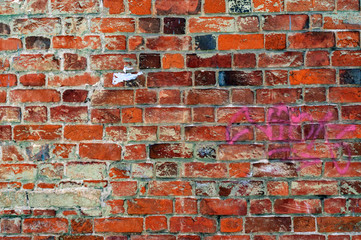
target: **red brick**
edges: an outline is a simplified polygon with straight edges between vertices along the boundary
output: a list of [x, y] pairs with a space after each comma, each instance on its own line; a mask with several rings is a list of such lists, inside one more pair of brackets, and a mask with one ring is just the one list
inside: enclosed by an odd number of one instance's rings
[[20, 122], [21, 118], [21, 109], [18, 107], [11, 107], [1, 106], [0, 109], [0, 122]]
[[359, 2], [350, 0], [337, 0], [337, 10], [340, 11], [359, 11], [360, 9], [360, 7]]
[[265, 158], [265, 150], [263, 146], [254, 144], [255, 145], [243, 144], [235, 144], [233, 145], [225, 144], [219, 146], [218, 157], [219, 160], [237, 160], [256, 159], [260, 159]]
[[124, 108], [122, 109], [122, 113], [121, 120], [122, 118], [122, 123], [132, 123], [143, 122], [143, 119], [142, 114], [143, 110], [140, 108]]
[[192, 38], [189, 36], [180, 36], [182, 37], [174, 36], [159, 36], [157, 37], [148, 37], [146, 40], [146, 46], [149, 50], [158, 51], [183, 51], [192, 50]]
[[120, 116], [120, 109], [92, 109], [91, 112], [91, 119], [92, 123], [119, 123], [121, 119]]
[[353, 217], [349, 216], [351, 217], [321, 217], [317, 218], [317, 224], [319, 233], [320, 232], [356, 232], [360, 231], [360, 228], [358, 224], [361, 220], [361, 218], [359, 217]]
[[[93, 75], [89, 73], [85, 73], [83, 74], [79, 74], [67, 76], [68, 75], [53, 75], [55, 76], [49, 78], [48, 85], [54, 87], [73, 86], [94, 85], [100, 81], [100, 77], [96, 75]], [[70, 90], [65, 90], [68, 91], [72, 91]], [[80, 90], [75, 90], [78, 91], [82, 91]]]
[[180, 90], [164, 89], [163, 89], [159, 91], [159, 103], [162, 104], [166, 105], [175, 104], [180, 104], [181, 102], [181, 94]]
[[175, 204], [175, 212], [178, 214], [197, 214], [197, 199], [193, 198], [177, 198]]
[[126, 217], [128, 218], [106, 218], [94, 219], [94, 232], [114, 233], [137, 232], [142, 232], [143, 228], [143, 219], [141, 218], [132, 218]]
[[303, 49], [305, 48], [309, 49], [316, 48], [330, 48], [335, 46], [335, 38], [334, 33], [330, 32], [308, 32], [304, 33], [296, 33], [291, 35], [290, 34], [288, 38], [289, 44], [290, 42], [289, 48], [299, 49]]
[[294, 103], [301, 99], [301, 89], [259, 89], [261, 90], [257, 90], [257, 97], [256, 99], [257, 103], [262, 104], [267, 104], [288, 103]]
[[191, 163], [186, 163], [184, 164], [183, 177], [196, 178], [226, 178], [228, 174], [227, 173], [227, 169], [226, 164], [222, 163], [207, 163], [197, 162], [193, 162]]
[[128, 202], [128, 214], [144, 215], [145, 214], [171, 214], [173, 211], [173, 204], [172, 200], [168, 199], [148, 199], [150, 198], [143, 199], [139, 198], [137, 199], [133, 199], [129, 201]]
[[249, 176], [250, 172], [250, 163], [230, 163], [229, 166], [229, 174], [231, 178], [244, 178]]
[[137, 89], [135, 93], [135, 103], [138, 104], [153, 104], [157, 103], [157, 92], [153, 90], [145, 89]]
[[146, 159], [147, 155], [146, 150], [146, 146], [143, 144], [139, 144], [135, 145], [126, 145], [124, 151], [124, 160], [142, 160]]
[[108, 144], [104, 143], [104, 144], [99, 143], [95, 143], [89, 144], [84, 143], [79, 145], [79, 153], [80, 157], [85, 158], [103, 160], [112, 160], [116, 161], [117, 160], [121, 160], [121, 146], [120, 146], [116, 144], [112, 144], [108, 143]]
[[191, 86], [192, 84], [191, 72], [153, 72], [148, 74], [148, 77], [147, 81], [148, 87], [172, 87]]
[[68, 221], [67, 219], [57, 218], [47, 218], [49, 219], [43, 218], [28, 218], [23, 220], [23, 232], [26, 233], [67, 233], [68, 231]]
[[[136, 195], [137, 191], [137, 182], [135, 181], [121, 181], [119, 182], [112, 182], [110, 183], [112, 188], [112, 195], [115, 196], [132, 196]], [[128, 206], [128, 213], [129, 211], [129, 204]], [[99, 157], [98, 158], [99, 160]]]
[[15, 38], [11, 38], [3, 39], [5, 38], [0, 38], [0, 51], [12, 51], [22, 49], [22, 43], [20, 39]]
[[109, 33], [128, 32], [134, 32], [135, 30], [135, 22], [133, 18], [93, 18], [91, 21], [91, 32], [96, 33], [100, 32], [105, 33]]
[[253, 214], [268, 214], [272, 212], [272, 204], [271, 200], [267, 199], [254, 199], [250, 201], [251, 206], [250, 209], [250, 213]]
[[346, 210], [346, 199], [344, 198], [329, 198], [324, 200], [324, 211], [325, 213], [334, 214], [344, 214]]
[[229, 95], [227, 90], [209, 89], [202, 89], [198, 90], [191, 90], [186, 92], [185, 103], [185, 104], [190, 105], [202, 104], [209, 105], [223, 105], [228, 103], [228, 95]]
[[105, 8], [108, 8], [109, 14], [119, 14], [123, 12], [124, 12], [125, 9], [123, 0], [104, 0], [104, 2], [103, 3]]
[[[167, 218], [164, 216], [147, 216], [145, 219], [145, 229], [148, 231], [154, 231], [154, 232], [167, 230]], [[164, 236], [163, 234], [162, 236]]]
[[295, 67], [302, 66], [303, 64], [303, 53], [299, 52], [283, 52], [281, 53], [263, 53], [259, 55], [259, 61], [258, 63], [259, 67]]
[[63, 106], [59, 106], [50, 108], [51, 121], [54, 122], [86, 122], [88, 118], [88, 109], [86, 106], [82, 107], [80, 107], [61, 105]]
[[234, 61], [233, 65], [238, 68], [255, 68], [256, 66], [256, 55], [253, 53], [247, 53], [241, 54], [243, 53], [237, 54], [235, 53], [233, 56], [233, 61]]
[[132, 90], [98, 90], [93, 93], [93, 94], [91, 98], [92, 104], [96, 106], [102, 105], [131, 105], [134, 103], [134, 99], [133, 94], [134, 96], [134, 91]]
[[55, 140], [60, 139], [62, 134], [61, 131], [62, 126], [58, 125], [18, 125], [14, 126], [14, 139], [18, 141], [30, 141], [49, 140]]
[[323, 66], [328, 66], [330, 65], [330, 61], [329, 54], [327, 51], [310, 51], [306, 53], [306, 58], [305, 65], [308, 66], [314, 67]]
[[349, 22], [347, 19], [347, 17], [331, 16], [325, 16], [324, 19], [324, 24], [323, 28], [326, 29], [352, 29], [356, 30], [360, 29], [361, 25], [357, 20], [355, 21]]
[[270, 31], [281, 31], [288, 30], [290, 31], [303, 30], [308, 28], [308, 23], [309, 19], [307, 15], [267, 15], [265, 16], [264, 17], [264, 21], [263, 30]]
[[290, 1], [286, 1], [286, 5], [287, 11], [292, 11], [290, 12], [297, 11], [333, 11], [335, 8], [335, 1], [331, 0], [322, 0], [315, 2], [308, 0], [301, 0], [296, 2]]
[[234, 34], [232, 35], [220, 35], [218, 38], [218, 49], [221, 50], [236, 50], [255, 49], [263, 49], [264, 47], [264, 38], [263, 34], [258, 34], [238, 35]]
[[226, 218], [221, 218], [220, 223], [220, 228], [221, 232], [233, 233], [234, 232], [241, 232], [243, 229], [243, 222], [242, 218], [233, 218], [230, 217]]
[[197, 0], [190, 0], [186, 2], [182, 2], [171, 0], [172, 1], [166, 0], [156, 0], [155, 5], [156, 13], [159, 15], [166, 15], [170, 14], [183, 15], [187, 15], [196, 14], [200, 12], [201, 8], [201, 1]]
[[124, 67], [132, 64], [132, 60], [136, 60], [136, 55], [134, 54], [103, 54], [99, 55], [91, 55], [90, 58], [90, 66], [92, 70], [113, 70], [117, 69], [122, 70]]
[[225, 141], [226, 139], [226, 127], [224, 126], [187, 126], [189, 127], [185, 127], [185, 139], [188, 141]]
[[233, 89], [232, 92], [232, 100], [231, 100], [233, 104], [242, 104], [240, 105], [247, 104], [253, 104], [254, 100], [254, 93], [249, 89]]
[[214, 68], [230, 68], [232, 65], [232, 58], [231, 54], [217, 54], [209, 57], [201, 54], [187, 54], [187, 60], [186, 58], [188, 68], [207, 68], [205, 67]]
[[145, 120], [144, 118], [145, 123], [189, 123], [191, 120], [191, 112], [189, 108], [146, 108], [145, 111]]
[[210, 107], [196, 107], [198, 108], [193, 108], [193, 122], [213, 122], [215, 121], [215, 117], [214, 108]]
[[139, 0], [135, 1], [131, 0], [128, 0], [128, 4], [129, 10], [131, 14], [142, 15], [149, 15], [151, 14], [152, 2], [151, 0]]
[[205, 13], [225, 13], [226, 9], [226, 6], [225, 1], [213, 0], [205, 0], [203, 7]]
[[216, 32], [233, 32], [235, 27], [235, 22], [233, 17], [200, 17], [198, 18], [190, 18], [189, 21], [189, 32], [192, 33], [197, 33]]
[[345, 88], [339, 87], [331, 87], [329, 91], [329, 101], [332, 102], [349, 103], [356, 102], [360, 102], [361, 100], [361, 88], [351, 88], [343, 87]]
[[289, 217], [246, 217], [245, 230], [246, 233], [263, 232], [287, 232], [291, 231], [291, 218]]
[[260, 27], [259, 20], [257, 16], [249, 16], [247, 17], [238, 17], [237, 19], [236, 26], [239, 32], [258, 32]]
[[129, 140], [134, 141], [156, 141], [157, 139], [157, 127], [155, 126], [133, 126], [135, 127], [130, 127], [129, 130], [128, 135], [129, 133]]
[[172, 217], [170, 220], [170, 232], [180, 232], [187, 233], [185, 232], [204, 233], [212, 233], [216, 232], [216, 221], [213, 219], [202, 217]]
[[286, 34], [280, 33], [272, 33], [270, 34], [266, 34], [265, 37], [265, 49], [270, 50], [282, 50], [286, 48]]
[[192, 195], [192, 187], [189, 182], [183, 181], [151, 181], [149, 185], [148, 194], [150, 196], [188, 196]]
[[17, 90], [12, 90], [10, 93], [10, 97], [11, 101], [16, 102], [24, 103], [27, 102], [59, 102], [60, 100], [60, 92], [50, 89], [33, 89], [29, 90], [21, 89], [15, 89]]
[[275, 213], [280, 214], [317, 214], [321, 213], [322, 209], [321, 208], [321, 201], [318, 199], [276, 199], [274, 203], [274, 209]]
[[27, 74], [20, 77], [20, 83], [24, 86], [44, 86], [45, 84], [45, 80], [46, 76], [43, 74]]
[[276, 0], [266, 1], [258, 0], [254, 0], [253, 2], [255, 11], [258, 12], [282, 12], [284, 9], [284, 1], [282, 0]]
[[103, 131], [103, 127], [99, 125], [68, 125], [64, 127], [64, 137], [67, 139], [75, 141], [90, 140], [98, 140], [102, 139]]
[[337, 39], [337, 47], [343, 48], [347, 48], [348, 47], [352, 48], [360, 46], [360, 37], [358, 32], [338, 32], [336, 33]]
[[97, 49], [101, 48], [101, 41], [99, 36], [86, 36], [82, 37], [68, 36], [54, 36], [53, 39], [53, 48], [66, 49]]
[[265, 82], [267, 86], [286, 85], [288, 82], [288, 71], [284, 70], [266, 70], [265, 73]]
[[21, 219], [17, 218], [11, 219], [2, 218], [4, 219], [1, 219], [1, 228], [3, 233], [21, 233], [21, 228], [20, 230], [21, 224]]
[[93, 224], [91, 219], [88, 219], [78, 218], [76, 219], [72, 219], [71, 222], [72, 233], [91, 233], [93, 228]]
[[339, 191], [337, 181], [328, 181], [322, 180], [318, 181], [314, 180], [314, 181], [309, 180], [305, 181], [296, 181], [292, 182], [291, 187], [291, 194], [294, 195], [337, 195]]
[[21, 55], [13, 58], [13, 68], [18, 71], [53, 71], [60, 70], [60, 59], [56, 58], [56, 56], [52, 54], [21, 54]]
[[247, 203], [245, 200], [241, 199], [228, 199], [224, 200], [216, 199], [202, 199], [200, 203], [200, 210], [201, 214], [206, 215], [246, 215], [247, 213]]
[[[293, 218], [294, 230], [296, 232], [314, 232], [315, 230], [316, 222], [314, 217], [295, 217]], [[287, 238], [287, 236], [284, 237]], [[297, 237], [296, 235], [295, 237]], [[310, 237], [312, 237], [311, 235]], [[319, 239], [318, 237], [317, 239]]]
[[291, 85], [318, 84], [335, 84], [336, 82], [336, 70], [332, 69], [303, 69], [301, 70], [295, 70], [290, 72], [290, 76], [289, 80]]
[[169, 69], [174, 68], [183, 69], [184, 67], [184, 59], [183, 55], [175, 53], [176, 54], [172, 54], [166, 53], [168, 54], [164, 54], [162, 61], [163, 68], [165, 69]]
[[355, 51], [357, 50], [353, 51], [335, 51], [333, 52], [331, 57], [332, 61], [332, 66], [361, 66], [361, 51]]
[[118, 35], [120, 36], [105, 36], [105, 48], [109, 50], [126, 50], [126, 36], [122, 35]]
[[14, 31], [15, 33], [28, 34], [56, 34], [60, 33], [61, 27], [61, 19], [59, 18], [26, 18], [24, 19], [15, 19], [14, 22]]

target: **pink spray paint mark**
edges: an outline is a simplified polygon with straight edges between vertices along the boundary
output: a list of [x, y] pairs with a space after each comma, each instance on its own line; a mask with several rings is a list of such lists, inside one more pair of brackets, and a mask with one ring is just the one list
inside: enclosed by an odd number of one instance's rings
[[[226, 137], [227, 143], [232, 145], [243, 135], [248, 133], [249, 129], [244, 129], [236, 133], [234, 137], [231, 137], [231, 129], [237, 118], [244, 114], [246, 119], [250, 124], [254, 125], [259, 129], [272, 141], [280, 141], [289, 142], [298, 140], [292, 131], [294, 126], [301, 126], [302, 122], [307, 121], [314, 121], [313, 117], [308, 113], [302, 113], [295, 115], [290, 115], [289, 107], [282, 105], [278, 106], [275, 106], [269, 109], [266, 119], [266, 126], [262, 126], [260, 125], [250, 117], [249, 108], [243, 107], [231, 117], [226, 129]], [[305, 149], [310, 150], [315, 146], [315, 142], [319, 134], [325, 126], [328, 121], [332, 119], [332, 112], [327, 112], [325, 116], [315, 124], [311, 125], [310, 130], [305, 139], [301, 139], [300, 143], [311, 139], [311, 141]], [[300, 170], [306, 167], [316, 164], [321, 163], [321, 159], [303, 152], [297, 152], [293, 149], [285, 147], [287, 148], [281, 148], [268, 151], [268, 157], [276, 153], [291, 152], [303, 158], [314, 159], [309, 161], [302, 160], [302, 165], [296, 170]], [[333, 152], [334, 149], [331, 149], [331, 158], [338, 173], [345, 174], [349, 169], [351, 161], [351, 152], [348, 146], [346, 144], [347, 150], [348, 160], [344, 169], [340, 168], [337, 162], [336, 157]], [[347, 132], [354, 131], [357, 127], [354, 125], [348, 125], [343, 130], [341, 126], [337, 129], [342, 131], [336, 135], [336, 139], [339, 139], [344, 136]], [[274, 138], [271, 123], [274, 122], [280, 124], [279, 134], [278, 138]], [[285, 131], [285, 125], [289, 125], [288, 132], [289, 139], [283, 139], [283, 135]], [[345, 147], [344, 143], [331, 143], [333, 148], [335, 145]], [[286, 114], [289, 120], [281, 120], [282, 114]], [[326, 133], [325, 138], [325, 143], [328, 147], [329, 145], [328, 137]]]

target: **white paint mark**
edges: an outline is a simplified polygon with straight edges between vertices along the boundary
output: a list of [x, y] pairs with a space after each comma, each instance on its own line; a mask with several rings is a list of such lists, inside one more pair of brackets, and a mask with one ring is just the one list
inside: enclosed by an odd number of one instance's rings
[[123, 72], [125, 73], [114, 73], [113, 75], [113, 79], [112, 81], [113, 85], [117, 84], [121, 82], [134, 80], [135, 79], [139, 76], [143, 74], [142, 72], [136, 73], [137, 74], [127, 73], [127, 70], [131, 70], [134, 69], [126, 66], [123, 68]]

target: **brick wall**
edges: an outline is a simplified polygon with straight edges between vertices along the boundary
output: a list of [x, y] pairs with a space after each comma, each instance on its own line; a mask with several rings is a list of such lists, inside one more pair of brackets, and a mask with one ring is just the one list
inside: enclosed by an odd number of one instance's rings
[[74, 239], [79, 240], [311, 240], [361, 240], [361, 179], [361, 95], [360, 0], [76, 0], [1, 0], [0, 5], [0, 162], [0, 240]]

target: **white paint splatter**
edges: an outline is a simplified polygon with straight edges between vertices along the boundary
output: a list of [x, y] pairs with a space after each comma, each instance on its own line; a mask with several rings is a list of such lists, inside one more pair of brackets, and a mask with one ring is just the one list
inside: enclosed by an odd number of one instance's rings
[[113, 75], [113, 79], [112, 81], [113, 85], [117, 84], [121, 82], [134, 80], [135, 79], [139, 76], [143, 74], [142, 72], [136, 73], [137, 74], [127, 73], [127, 70], [131, 70], [134, 69], [126, 66], [123, 68], [123, 72], [125, 73], [114, 73]]

